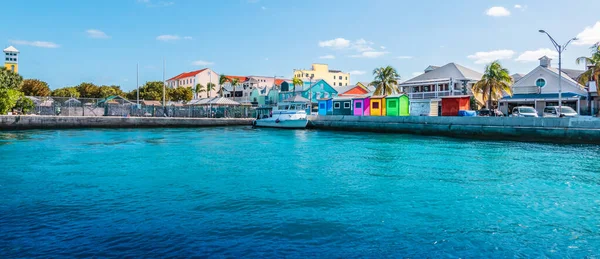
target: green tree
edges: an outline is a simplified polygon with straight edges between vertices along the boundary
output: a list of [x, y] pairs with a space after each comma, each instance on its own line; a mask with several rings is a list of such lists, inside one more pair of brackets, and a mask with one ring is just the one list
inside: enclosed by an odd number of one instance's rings
[[199, 83], [195, 85], [195, 93], [198, 98], [199, 98], [200, 95], [199, 94], [203, 92], [206, 92], [206, 90], [205, 86]]
[[18, 74], [4, 67], [0, 67], [0, 88], [10, 89], [14, 89], [17, 90], [21, 84], [23, 80], [23, 78]]
[[376, 87], [374, 95], [387, 95], [400, 93], [397, 87], [398, 82], [396, 80], [400, 77], [396, 69], [390, 66], [386, 66], [388, 67], [383, 67], [377, 68], [373, 70], [374, 80], [369, 84]]
[[590, 81], [595, 81], [597, 85], [600, 80], [600, 42], [591, 47], [592, 53], [590, 57], [580, 57], [576, 59], [576, 63], [578, 64], [582, 63], [586, 64], [586, 69], [587, 69], [584, 73], [579, 76], [578, 80], [582, 85], [586, 85]]
[[5, 68], [6, 67], [1, 67], [0, 70], [0, 114], [6, 114], [10, 109], [14, 107], [18, 99], [23, 96], [23, 93], [18, 90], [23, 81], [22, 77], [18, 74], [12, 71]]
[[223, 97], [224, 89], [223, 90], [224, 85], [228, 82], [230, 82], [229, 78], [222, 74], [219, 78], [219, 87], [220, 87], [219, 91], [220, 97]]
[[22, 96], [17, 100], [15, 105], [13, 108], [13, 110], [17, 109], [20, 113], [24, 114], [28, 114], [27, 113], [35, 108], [35, 106], [34, 102], [30, 99], [24, 96]]
[[68, 97], [79, 98], [80, 96], [80, 94], [76, 87], [65, 87], [64, 88], [60, 88], [56, 89], [51, 92], [51, 96], [58, 97]]
[[[149, 82], [146, 82], [146, 84], [140, 87], [140, 100], [155, 100], [160, 101], [162, 100], [163, 92], [163, 85], [164, 85], [162, 81], [153, 81]], [[137, 89], [131, 92], [135, 94]], [[136, 99], [137, 97], [136, 98], [132, 98], [132, 99]]]
[[48, 96], [52, 93], [47, 83], [43, 81], [35, 79], [24, 79], [20, 87], [20, 91], [24, 93], [24, 95], [29, 96]]
[[486, 66], [485, 72], [481, 80], [473, 85], [472, 90], [475, 98], [482, 103], [487, 103], [486, 106], [488, 109], [492, 109], [492, 102], [498, 100], [503, 97], [503, 92], [512, 96], [512, 88], [511, 90], [512, 78], [508, 70], [508, 69], [502, 67], [498, 61], [495, 61]]
[[[302, 85], [305, 83], [298, 77], [294, 77], [292, 80], [292, 86], [293, 84], [292, 89], [293, 89], [292, 92], [295, 92], [296, 86], [297, 85], [303, 86]], [[289, 89], [288, 90], [289, 92]]]
[[233, 78], [235, 79], [230, 80], [230, 84], [231, 82], [233, 92], [232, 97], [235, 97], [235, 95], [237, 84], [238, 86], [240, 82], [238, 78]]
[[186, 101], [184, 102], [190, 101], [193, 97], [193, 92], [191, 88], [185, 87], [176, 87], [178, 88], [173, 88], [169, 89], [169, 100], [174, 101]]
[[215, 90], [216, 86], [215, 84], [209, 82], [206, 87], [207, 93], [208, 98], [211, 98], [211, 91]]
[[82, 98], [102, 98], [102, 95], [100, 91], [100, 87], [95, 85], [92, 83], [88, 83], [84, 82], [84, 83], [79, 84], [76, 88], [80, 94], [81, 99]]

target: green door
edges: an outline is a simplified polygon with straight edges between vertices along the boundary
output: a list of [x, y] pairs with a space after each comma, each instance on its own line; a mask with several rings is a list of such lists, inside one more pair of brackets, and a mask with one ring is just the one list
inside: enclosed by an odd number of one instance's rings
[[408, 96], [404, 95], [399, 98], [399, 116], [409, 116], [410, 114], [409, 104], [409, 100]]
[[386, 98], [387, 111], [386, 114], [388, 116], [397, 116], [399, 115], [398, 110], [399, 112], [398, 105], [399, 105], [398, 100], [400, 99], [396, 98]]

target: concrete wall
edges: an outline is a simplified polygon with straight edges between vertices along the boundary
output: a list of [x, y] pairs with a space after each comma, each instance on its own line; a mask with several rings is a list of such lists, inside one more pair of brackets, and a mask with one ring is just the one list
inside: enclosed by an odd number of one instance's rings
[[436, 135], [477, 139], [502, 139], [524, 141], [533, 141], [563, 143], [589, 143], [600, 144], [600, 119], [591, 117], [569, 118], [523, 118], [501, 117], [389, 117], [328, 116], [311, 116], [311, 126], [318, 129], [325, 129], [355, 131], [390, 132], [429, 135]]
[[251, 125], [253, 119], [241, 118], [171, 118], [139, 117], [102, 117], [48, 116], [0, 116], [0, 130], [38, 129], [78, 128], [141, 128], [164, 127], [199, 127], [222, 126]]

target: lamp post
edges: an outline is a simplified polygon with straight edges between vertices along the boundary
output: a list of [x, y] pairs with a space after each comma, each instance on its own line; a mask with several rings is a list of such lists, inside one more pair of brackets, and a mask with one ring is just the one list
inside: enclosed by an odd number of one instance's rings
[[571, 39], [566, 43], [563, 45], [558, 44], [545, 30], [539, 30], [539, 32], [547, 35], [550, 39], [557, 51], [559, 55], [559, 66], [558, 70], [559, 82], [559, 105], [558, 116], [561, 117], [562, 113], [562, 66], [561, 68], [562, 62], [562, 53], [571, 42], [578, 39], [576, 37]]
[[309, 115], [312, 115], [312, 82], [314, 75], [312, 75], [310, 76], [309, 87], [309, 97], [308, 95], [309, 103], [310, 103], [309, 106]]

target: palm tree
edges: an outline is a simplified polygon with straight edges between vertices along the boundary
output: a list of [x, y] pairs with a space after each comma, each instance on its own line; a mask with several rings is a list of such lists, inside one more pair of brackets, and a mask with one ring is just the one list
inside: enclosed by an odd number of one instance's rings
[[229, 78], [222, 74], [221, 76], [220, 74], [219, 81], [219, 85], [220, 87], [219, 92], [221, 96], [222, 98], [223, 96], [223, 91], [224, 93], [223, 88], [224, 84], [225, 84], [230, 81]]
[[501, 99], [504, 93], [508, 94], [512, 97], [512, 88], [511, 90], [512, 78], [508, 70], [508, 69], [502, 67], [498, 61], [495, 61], [486, 66], [485, 72], [481, 80], [474, 84], [472, 88], [472, 92], [477, 100], [482, 103], [487, 103], [486, 107], [491, 110], [492, 108], [492, 101]]
[[206, 92], [206, 90], [204, 86], [202, 84], [198, 83], [197, 85], [196, 83], [195, 89], [195, 93], [197, 98], [199, 98], [199, 93]]
[[[296, 84], [297, 85], [303, 86], [302, 85], [304, 84], [302, 80], [298, 77], [294, 77], [292, 80], [292, 86], [293, 84], [292, 88], [293, 90], [291, 91], [295, 93]], [[288, 90], [289, 92], [289, 89]]]
[[212, 97], [211, 96], [211, 91], [215, 90], [216, 86], [214, 83], [210, 82], [209, 82], [206, 87], [207, 95], [208, 98]]
[[399, 93], [397, 86], [398, 82], [397, 81], [400, 77], [396, 69], [390, 66], [386, 66], [388, 67], [383, 67], [377, 68], [373, 70], [374, 80], [369, 84], [376, 87], [374, 95], [387, 95]]
[[232, 86], [233, 92], [233, 96], [231, 97], [235, 97], [236, 87], [240, 82], [238, 78], [233, 78], [230, 82]]
[[600, 42], [595, 44], [595, 45], [591, 47], [592, 51], [591, 57], [580, 57], [576, 59], [576, 63], [579, 64], [583, 62], [587, 67], [585, 72], [579, 76], [578, 80], [580, 84], [585, 85], [590, 81], [598, 82], [600, 79]]

